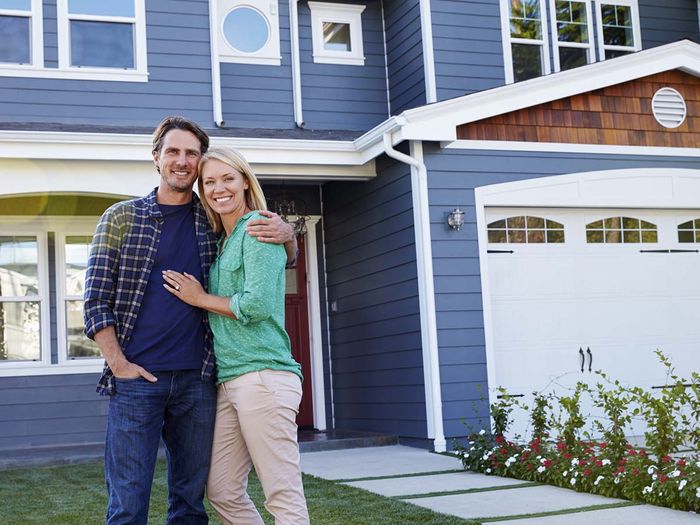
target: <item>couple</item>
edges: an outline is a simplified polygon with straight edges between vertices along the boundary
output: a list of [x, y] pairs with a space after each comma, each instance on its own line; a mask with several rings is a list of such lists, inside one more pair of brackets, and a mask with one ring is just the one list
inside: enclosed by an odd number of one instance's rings
[[[209, 137], [196, 123], [181, 117], [167, 117], [154, 132], [152, 154], [161, 182], [147, 197], [118, 203], [106, 210], [97, 227], [88, 263], [84, 308], [86, 334], [96, 341], [107, 363], [97, 391], [110, 396], [104, 461], [109, 499], [106, 522], [110, 524], [146, 524], [153, 476], [160, 438], [165, 443], [168, 468], [168, 525], [209, 523], [203, 504], [204, 492], [225, 524], [263, 524], [261, 517], [246, 493], [248, 474], [253, 464], [263, 487], [266, 507], [278, 524], [309, 524], [301, 478], [295, 419], [301, 397], [301, 367], [292, 359], [288, 337], [284, 329], [284, 273], [286, 260], [296, 259], [296, 243], [290, 226], [266, 210], [265, 197], [248, 163], [236, 151], [209, 147]], [[197, 177], [201, 202], [192, 190]]]

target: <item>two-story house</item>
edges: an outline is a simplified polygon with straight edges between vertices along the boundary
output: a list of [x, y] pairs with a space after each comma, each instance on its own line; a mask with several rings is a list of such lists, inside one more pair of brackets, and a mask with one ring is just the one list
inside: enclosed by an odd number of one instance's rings
[[82, 295], [89, 242], [99, 215], [114, 201], [145, 194], [159, 183], [150, 155], [150, 133], [163, 116], [181, 114], [199, 121], [217, 144], [241, 149], [261, 178], [273, 209], [304, 219], [302, 262], [287, 278], [287, 327], [306, 376], [300, 426], [396, 433], [404, 443], [441, 450], [488, 420], [488, 405], [499, 385], [515, 395], [592, 378], [595, 368], [647, 388], [664, 382], [652, 350], [662, 348], [683, 371], [700, 369], [700, 277], [700, 87], [699, 4], [694, 0], [385, 0], [350, 1], [214, 0], [0, 0], [0, 450], [102, 442], [107, 404], [93, 391], [102, 363], [97, 348], [82, 333]]

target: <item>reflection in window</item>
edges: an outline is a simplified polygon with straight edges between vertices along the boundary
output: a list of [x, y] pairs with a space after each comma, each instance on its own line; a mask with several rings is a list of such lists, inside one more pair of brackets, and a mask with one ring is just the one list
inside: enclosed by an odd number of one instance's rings
[[348, 52], [352, 51], [351, 47], [350, 24], [345, 23], [323, 22], [324, 49], [335, 51], [343, 51]]
[[95, 342], [87, 338], [83, 332], [83, 296], [87, 263], [92, 236], [66, 236], [65, 241], [65, 310], [67, 345], [67, 358], [72, 359], [88, 357], [92, 358], [100, 356], [100, 352]]
[[35, 361], [41, 359], [40, 333], [40, 309], [38, 259], [38, 244], [36, 236], [0, 236], [0, 361]]
[[658, 242], [658, 238], [657, 225], [637, 218], [627, 217], [611, 217], [592, 222], [586, 226], [586, 237], [588, 243], [654, 243]]
[[565, 243], [564, 227], [563, 224], [546, 218], [526, 216], [516, 216], [494, 221], [487, 225], [488, 243]]
[[613, 58], [634, 52], [636, 48], [634, 31], [633, 12], [633, 8], [632, 4], [611, 2], [609, 3], [599, 3], [600, 17], [600, 25], [602, 29], [601, 41], [604, 58]]
[[224, 36], [226, 40], [232, 48], [243, 53], [255, 53], [261, 50], [267, 42], [270, 36], [270, 30], [265, 16], [259, 10], [246, 6], [242, 6], [234, 9], [225, 17], [223, 27]]
[[700, 219], [694, 219], [681, 224], [678, 227], [678, 237], [679, 243], [700, 243]]
[[556, 36], [555, 47], [557, 51], [559, 70], [566, 70], [588, 64], [591, 60], [591, 51], [589, 13], [589, 1], [555, 0], [554, 7], [556, 18]]
[[0, 5], [0, 63], [31, 64], [31, 46], [32, 4], [31, 0], [1, 0]]
[[509, 12], [511, 47], [513, 66], [514, 81], [526, 80], [544, 74], [544, 44], [542, 16], [540, 0], [512, 0], [509, 4]]

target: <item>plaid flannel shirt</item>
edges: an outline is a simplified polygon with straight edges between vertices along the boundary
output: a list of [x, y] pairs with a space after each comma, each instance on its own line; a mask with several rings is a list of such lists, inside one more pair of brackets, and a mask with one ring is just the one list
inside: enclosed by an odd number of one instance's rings
[[[88, 261], [84, 299], [85, 334], [93, 340], [96, 333], [110, 326], [115, 326], [117, 338], [122, 348], [126, 348], [131, 337], [153, 265], [159, 242], [163, 217], [157, 204], [155, 188], [148, 196], [115, 204], [104, 213], [97, 226]], [[216, 239], [209, 226], [205, 212], [197, 196], [193, 195], [194, 202], [195, 230], [199, 248], [204, 288], [208, 285], [209, 269], [216, 255]], [[215, 371], [212, 336], [207, 317], [204, 316], [205, 328], [205, 355], [201, 371], [202, 380], [211, 380]], [[114, 376], [106, 363], [96, 391], [103, 395], [112, 395], [114, 391]]]

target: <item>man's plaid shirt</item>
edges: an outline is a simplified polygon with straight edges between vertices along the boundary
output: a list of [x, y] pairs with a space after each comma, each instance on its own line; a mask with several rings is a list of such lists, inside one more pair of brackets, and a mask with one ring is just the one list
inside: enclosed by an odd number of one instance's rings
[[[131, 337], [157, 251], [163, 218], [156, 201], [156, 189], [147, 196], [115, 204], [102, 215], [97, 227], [88, 261], [84, 299], [85, 334], [93, 340], [96, 333], [110, 326], [114, 326], [118, 340], [122, 348], [126, 348]], [[193, 194], [194, 204], [195, 228], [205, 289], [208, 283], [209, 269], [216, 253], [215, 235], [210, 229], [205, 212], [197, 196]], [[202, 380], [209, 380], [214, 376], [215, 364], [211, 332], [205, 315], [205, 355], [201, 372]], [[96, 390], [102, 395], [114, 394], [114, 376], [106, 364]]]

